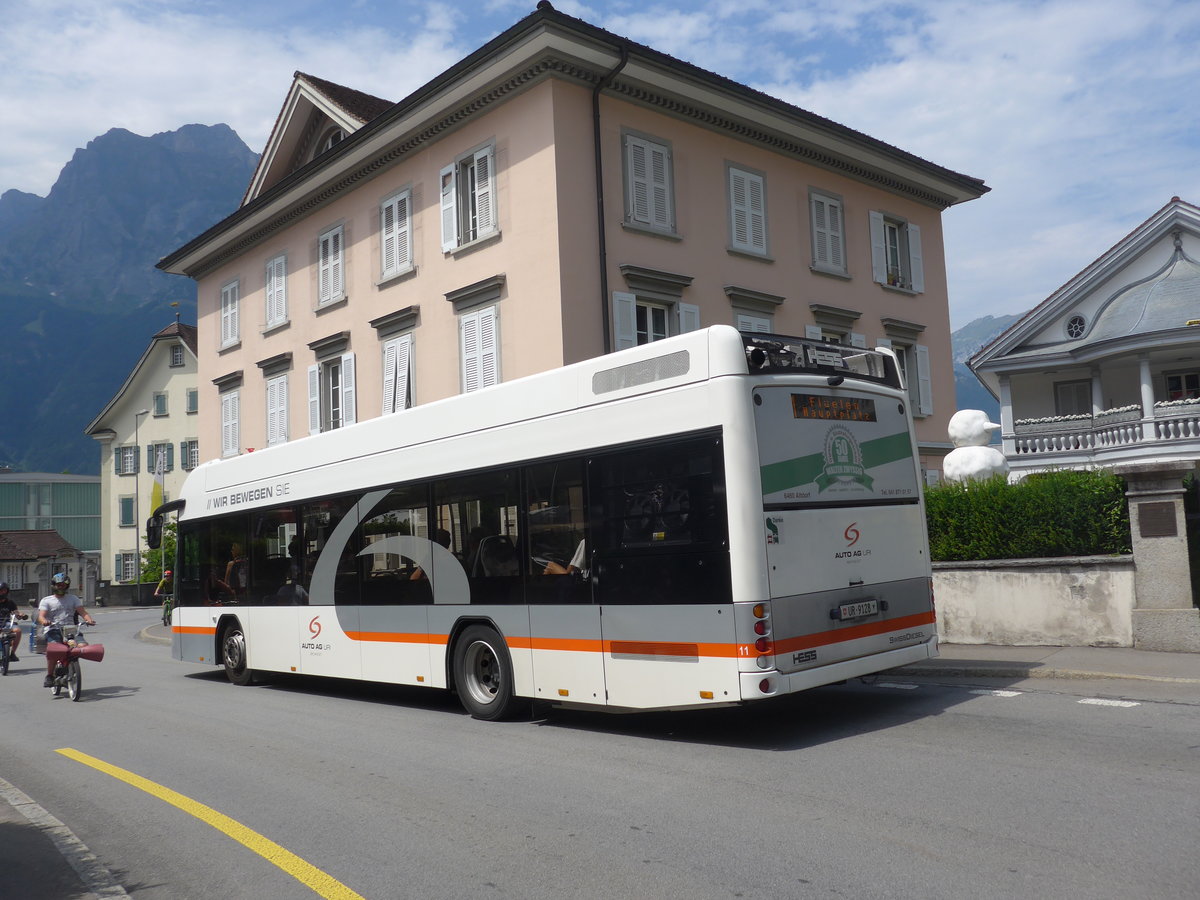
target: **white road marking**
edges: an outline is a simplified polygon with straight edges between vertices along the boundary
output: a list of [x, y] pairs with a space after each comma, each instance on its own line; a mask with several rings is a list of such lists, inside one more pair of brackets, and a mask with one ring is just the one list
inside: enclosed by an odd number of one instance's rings
[[876, 684], [876, 687], [903, 690], [914, 690], [918, 688], [919, 684], [908, 683], [880, 682]]
[[979, 689], [968, 692], [975, 695], [988, 696], [992, 696], [1006, 698], [1021, 696], [1024, 692], [1018, 691], [1000, 690], [984, 689]]
[[1116, 700], [1097, 698], [1087, 698], [1077, 701], [1081, 704], [1126, 708], [1135, 707], [1141, 704], [1137, 702]]

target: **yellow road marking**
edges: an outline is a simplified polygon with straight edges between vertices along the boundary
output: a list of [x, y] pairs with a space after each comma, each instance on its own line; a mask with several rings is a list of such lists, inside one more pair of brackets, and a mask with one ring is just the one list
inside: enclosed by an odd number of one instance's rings
[[331, 900], [366, 900], [362, 896], [344, 885], [331, 876], [253, 830], [199, 802], [136, 774], [71, 748], [61, 748], [56, 752], [111, 776], [145, 792], [197, 818], [248, 848], [287, 873], [322, 897]]

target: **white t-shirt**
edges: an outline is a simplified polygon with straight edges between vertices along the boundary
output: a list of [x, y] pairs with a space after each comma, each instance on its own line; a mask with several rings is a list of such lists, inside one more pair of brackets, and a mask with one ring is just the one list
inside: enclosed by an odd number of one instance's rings
[[45, 611], [52, 626], [71, 625], [75, 623], [74, 613], [78, 609], [83, 609], [83, 603], [76, 595], [68, 593], [61, 598], [52, 594], [45, 597], [39, 602], [39, 611]]

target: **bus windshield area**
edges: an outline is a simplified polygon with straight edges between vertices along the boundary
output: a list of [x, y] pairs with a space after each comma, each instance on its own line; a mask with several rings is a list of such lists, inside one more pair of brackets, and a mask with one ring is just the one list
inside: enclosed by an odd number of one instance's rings
[[834, 343], [776, 335], [762, 335], [742, 334], [749, 368], [752, 373], [779, 374], [802, 372], [832, 376], [853, 377], [899, 388], [901, 384], [895, 361], [885, 353]]

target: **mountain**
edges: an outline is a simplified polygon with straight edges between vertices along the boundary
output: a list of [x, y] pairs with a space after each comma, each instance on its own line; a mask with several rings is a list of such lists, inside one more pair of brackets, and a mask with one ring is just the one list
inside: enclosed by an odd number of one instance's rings
[[96, 474], [99, 469], [99, 446], [82, 432], [127, 378], [153, 334], [174, 320], [173, 300], [184, 321], [195, 321], [195, 283], [154, 269], [156, 261], [237, 209], [258, 158], [227, 125], [189, 125], [148, 138], [115, 128], [76, 151], [46, 198], [13, 189], [0, 194], [0, 326], [6, 338], [2, 361], [7, 388], [0, 392], [0, 462], [19, 470]]
[[951, 339], [956, 391], [956, 409], [978, 409], [984, 411], [993, 422], [999, 422], [999, 403], [968, 368], [966, 362], [982, 347], [987, 344], [1021, 317], [1017, 314], [997, 317], [987, 316], [974, 320], [956, 331], [952, 332]]

